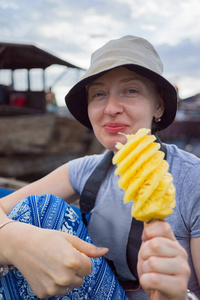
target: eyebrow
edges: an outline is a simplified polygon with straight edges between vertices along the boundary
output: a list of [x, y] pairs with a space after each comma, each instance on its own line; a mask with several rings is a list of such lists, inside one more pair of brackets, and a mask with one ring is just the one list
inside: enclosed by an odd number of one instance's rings
[[[140, 81], [140, 79], [139, 78], [129, 77], [127, 78], [125, 78], [121, 80], [120, 79], [120, 83], [125, 83], [131, 81]], [[91, 82], [91, 83], [87, 85], [87, 89], [94, 86], [103, 86], [104, 84], [105, 83], [97, 82]]]
[[104, 84], [105, 83], [97, 82], [92, 82], [87, 85], [87, 89], [94, 86], [103, 86]]
[[120, 82], [124, 83], [125, 81], [125, 83], [131, 81], [142, 81], [138, 78], [130, 77], [126, 78], [125, 78], [120, 81]]

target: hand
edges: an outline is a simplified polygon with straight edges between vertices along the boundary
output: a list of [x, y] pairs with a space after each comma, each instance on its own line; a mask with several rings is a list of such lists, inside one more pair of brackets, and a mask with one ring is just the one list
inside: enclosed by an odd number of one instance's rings
[[72, 290], [73, 288], [81, 286], [84, 281], [84, 276], [88, 276], [90, 274], [92, 265], [89, 257], [99, 257], [104, 255], [109, 250], [104, 248], [98, 248], [91, 244], [87, 243], [72, 235], [63, 232], [52, 230], [43, 229], [18, 222], [14, 222], [12, 226], [5, 228], [10, 237], [11, 231], [16, 233], [12, 235], [12, 246], [9, 242], [9, 251], [4, 252], [5, 256], [9, 256], [6, 263], [12, 264], [19, 269], [28, 282], [34, 293], [40, 298], [44, 298], [57, 295], [64, 296], [66, 293], [68, 287]]
[[177, 241], [168, 223], [156, 221], [156, 222], [149, 224], [145, 224], [142, 239], [142, 243], [138, 258], [138, 272], [141, 285], [149, 296], [151, 300], [166, 300], [168, 299], [179, 300], [187, 299], [186, 292], [190, 273], [190, 269], [187, 260], [187, 253]]

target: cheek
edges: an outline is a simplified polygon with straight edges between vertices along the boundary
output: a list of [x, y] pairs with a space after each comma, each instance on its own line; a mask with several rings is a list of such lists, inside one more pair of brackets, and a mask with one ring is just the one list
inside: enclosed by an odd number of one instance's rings
[[152, 106], [152, 102], [148, 100], [141, 102], [140, 103], [138, 106], [131, 110], [131, 108], [130, 107], [129, 114], [132, 110], [132, 114], [131, 115], [135, 125], [137, 124], [139, 128], [142, 127], [151, 128], [152, 120], [153, 120], [153, 116], [155, 112], [155, 108], [154, 103]]
[[96, 104], [92, 102], [88, 104], [88, 114], [91, 124], [93, 125], [100, 115], [101, 111], [100, 107], [98, 105], [94, 105]]
[[157, 103], [157, 99], [156, 101], [155, 97], [153, 97], [149, 99], [148, 100], [146, 103], [146, 105], [144, 109], [144, 110], [146, 114], [149, 118], [153, 118], [154, 115], [156, 111]]
[[151, 119], [153, 116], [154, 111], [154, 107], [150, 101], [146, 100], [147, 101], [141, 101], [138, 103], [134, 105], [127, 107], [126, 110], [127, 114], [133, 119], [131, 120], [140, 121], [140, 120], [142, 121]]

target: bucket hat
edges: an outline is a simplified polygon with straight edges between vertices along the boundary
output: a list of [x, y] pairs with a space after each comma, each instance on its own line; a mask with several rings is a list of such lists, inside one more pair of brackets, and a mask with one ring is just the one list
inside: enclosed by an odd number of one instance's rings
[[107, 72], [118, 67], [124, 67], [139, 74], [148, 79], [157, 85], [162, 94], [165, 108], [159, 126], [159, 131], [169, 126], [173, 121], [175, 117], [177, 109], [177, 93], [175, 87], [166, 79], [162, 76], [163, 70], [163, 64], [153, 45], [143, 38], [129, 35], [121, 38], [110, 41], [91, 55], [91, 63], [89, 68], [77, 84], [74, 85], [65, 97], [66, 105], [73, 116], [82, 124], [91, 129], [93, 129], [88, 116], [86, 86], [93, 81]]

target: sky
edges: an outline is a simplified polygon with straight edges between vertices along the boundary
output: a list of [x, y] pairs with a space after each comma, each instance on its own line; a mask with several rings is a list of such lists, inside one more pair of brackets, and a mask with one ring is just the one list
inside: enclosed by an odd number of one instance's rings
[[[200, 0], [107, 0], [0, 0], [0, 42], [7, 42], [33, 44], [65, 60], [82, 68], [88, 69], [90, 62], [90, 57], [93, 52], [110, 40], [131, 34], [148, 39], [154, 46], [158, 52], [164, 64], [164, 76], [178, 87], [180, 97], [185, 98], [200, 93]], [[65, 73], [65, 69], [54, 67], [52, 73], [54, 75], [49, 75], [49, 86], [57, 78], [57, 74], [64, 74], [62, 78], [53, 86], [59, 105], [64, 105], [64, 96], [69, 89], [79, 78], [84, 73], [70, 70]]]

